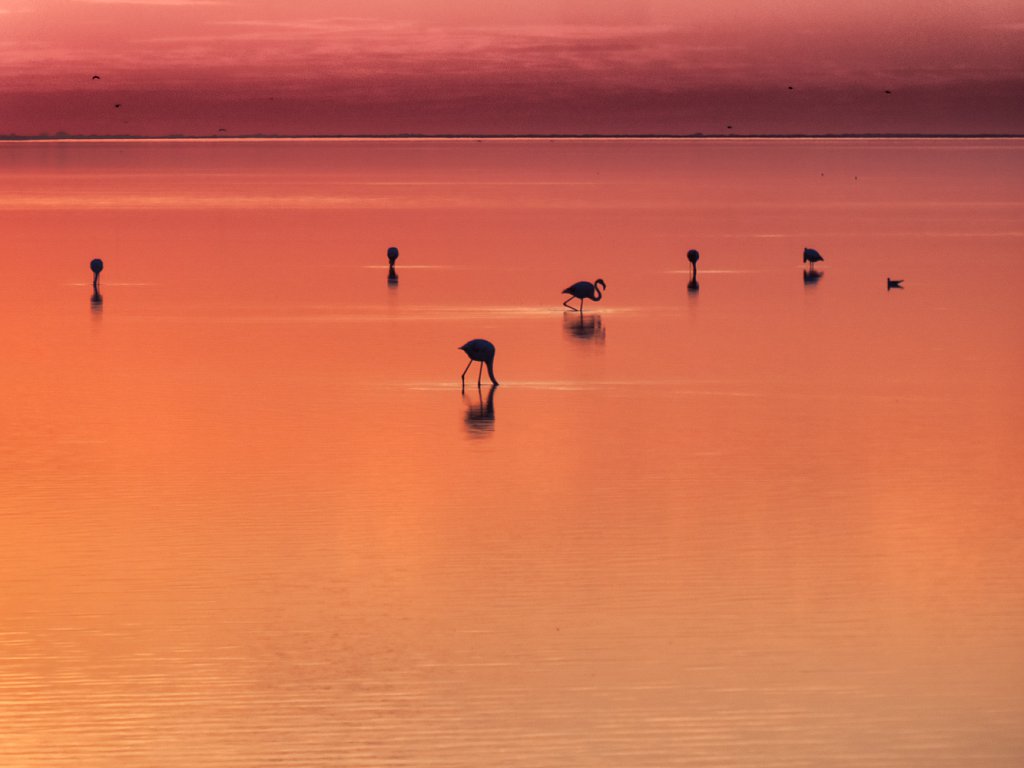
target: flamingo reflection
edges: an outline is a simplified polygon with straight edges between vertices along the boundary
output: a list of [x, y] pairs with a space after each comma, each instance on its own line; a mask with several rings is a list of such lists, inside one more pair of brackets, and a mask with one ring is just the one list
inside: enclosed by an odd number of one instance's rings
[[485, 400], [483, 396], [482, 390], [478, 389], [477, 397], [474, 403], [471, 395], [467, 396], [463, 391], [463, 399], [467, 404], [465, 416], [465, 425], [471, 435], [480, 435], [493, 432], [495, 427], [495, 420], [494, 397], [497, 386], [492, 384], [489, 388]]
[[563, 312], [563, 329], [569, 337], [584, 341], [595, 341], [599, 343], [604, 343], [606, 333], [601, 315], [588, 315], [581, 313], [570, 314]]
[[821, 277], [823, 277], [823, 273], [814, 270], [813, 266], [802, 273], [804, 286], [815, 286]]

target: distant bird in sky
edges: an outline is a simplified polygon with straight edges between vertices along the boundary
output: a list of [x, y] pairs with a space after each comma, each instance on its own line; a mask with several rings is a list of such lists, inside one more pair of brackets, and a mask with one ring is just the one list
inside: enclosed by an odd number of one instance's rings
[[687, 259], [691, 265], [692, 271], [694, 278], [696, 274], [697, 263], [700, 257], [699, 251], [695, 249], [689, 249], [686, 255]]
[[815, 264], [824, 260], [820, 253], [816, 250], [812, 248], [807, 248], [805, 247], [803, 251], [803, 262], [810, 262], [812, 270]]
[[114, 108], [120, 108], [121, 106], [121, 104], [119, 103], [115, 103], [114, 106]]
[[98, 258], [93, 258], [90, 262], [89, 266], [94, 275], [93, 284], [94, 290], [98, 283], [99, 276], [105, 266], [102, 260]]
[[465, 352], [470, 359], [461, 376], [463, 389], [465, 384], [465, 376], [473, 362], [480, 362], [478, 377], [478, 389], [481, 385], [483, 365], [486, 365], [491, 382], [496, 387], [499, 383], [494, 376], [493, 367], [493, 362], [495, 354], [495, 346], [490, 341], [483, 339], [474, 339], [467, 342], [459, 348]]
[[891, 94], [892, 92], [892, 91], [887, 89], [887, 90], [883, 91], [887, 94]]
[[790, 85], [791, 86], [787, 86], [787, 89], [790, 90], [794, 90], [794, 87]]
[[220, 128], [218, 128], [218, 132], [226, 132], [227, 129], [222, 127]]
[[[584, 299], [589, 299], [598, 303], [602, 298], [602, 294], [601, 289], [606, 289], [606, 285], [603, 279], [599, 278], [592, 283], [587, 281], [581, 281], [573, 284], [562, 291], [563, 294], [569, 294], [570, 298], [564, 301], [563, 305], [572, 310], [582, 312]], [[580, 305], [579, 309], [568, 304], [573, 298], [580, 299]]]
[[387, 256], [390, 266], [394, 267], [396, 261], [399, 256], [399, 248], [392, 246], [387, 249]]
[[896, 289], [902, 289], [903, 279], [897, 279], [887, 278], [887, 290]]
[[98, 75], [94, 75], [90, 78], [93, 80], [99, 80], [102, 78]]

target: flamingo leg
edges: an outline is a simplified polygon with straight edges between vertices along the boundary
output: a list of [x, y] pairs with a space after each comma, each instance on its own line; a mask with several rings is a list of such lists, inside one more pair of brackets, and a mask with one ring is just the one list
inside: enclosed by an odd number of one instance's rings
[[579, 312], [582, 313], [583, 311], [584, 299], [582, 298], [580, 298], [580, 303]]
[[461, 377], [464, 387], [464, 383], [465, 375], [468, 371], [473, 361], [471, 359], [463, 371]]
[[482, 373], [483, 365], [483, 361], [480, 361], [478, 371], [478, 391], [481, 387]]
[[577, 311], [576, 307], [570, 305], [569, 302], [576, 297], [571, 296], [563, 302], [563, 306], [565, 306], [570, 309], [574, 311]]

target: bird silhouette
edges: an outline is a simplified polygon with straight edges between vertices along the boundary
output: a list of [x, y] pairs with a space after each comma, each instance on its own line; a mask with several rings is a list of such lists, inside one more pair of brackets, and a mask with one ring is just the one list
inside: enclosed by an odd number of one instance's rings
[[392, 246], [387, 249], [387, 256], [390, 266], [394, 267], [395, 263], [399, 256], [399, 248]]
[[119, 103], [115, 103], [114, 106], [114, 108], [120, 108], [121, 106], [121, 104]]
[[90, 78], [93, 80], [99, 80], [102, 78], [98, 75], [94, 75]]
[[887, 277], [887, 290], [896, 289], [903, 289], [903, 279], [893, 279]]
[[494, 376], [493, 367], [493, 362], [495, 354], [495, 346], [490, 341], [483, 339], [474, 339], [467, 342], [459, 348], [465, 352], [470, 360], [461, 375], [463, 391], [465, 384], [465, 376], [473, 362], [480, 362], [478, 377], [478, 389], [481, 385], [483, 365], [486, 365], [491, 382], [496, 387], [499, 383]]
[[[563, 305], [573, 310], [582, 312], [584, 299], [589, 299], [595, 302], [601, 301], [602, 295], [601, 289], [606, 289], [606, 285], [603, 279], [599, 278], [593, 282], [581, 281], [573, 284], [562, 291], [563, 294], [569, 294], [571, 298], [564, 300]], [[573, 298], [580, 299], [580, 305], [579, 309], [568, 304]]]
[[803, 262], [812, 264], [810, 265], [813, 270], [813, 265], [824, 260], [820, 253], [816, 250], [812, 248], [807, 248], [805, 247], [803, 251]]
[[692, 273], [695, 277], [696, 273], [697, 263], [700, 257], [699, 251], [695, 249], [689, 249], [686, 255], [687, 259], [691, 265], [692, 269]]
[[700, 289], [700, 285], [698, 281], [695, 272], [687, 284], [687, 289], [688, 293], [693, 294], [698, 293]]
[[391, 287], [397, 287], [398, 283], [398, 276], [394, 266], [393, 265], [388, 268], [387, 284]]
[[89, 266], [94, 275], [93, 284], [94, 290], [98, 283], [99, 276], [105, 266], [102, 260], [98, 258], [93, 258], [90, 262]]

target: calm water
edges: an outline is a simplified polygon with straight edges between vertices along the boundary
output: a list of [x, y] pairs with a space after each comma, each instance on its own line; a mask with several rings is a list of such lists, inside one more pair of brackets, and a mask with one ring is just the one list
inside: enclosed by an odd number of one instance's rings
[[[1024, 761], [1024, 396], [1024, 141], [704, 141], [191, 142], [0, 144], [4, 285], [0, 382], [0, 764], [7, 766], [1018, 766]], [[461, 343], [478, 335], [495, 341], [500, 388], [460, 391]], [[563, 312], [561, 288], [602, 276], [607, 297], [580, 316]], [[823, 252], [820, 280], [802, 278], [802, 247]], [[699, 291], [688, 291], [688, 247], [701, 249]], [[98, 256], [108, 265], [94, 300], [87, 263]], [[399, 245], [398, 284], [388, 283], [385, 250]], [[904, 291], [886, 291], [886, 276], [906, 279]]]

